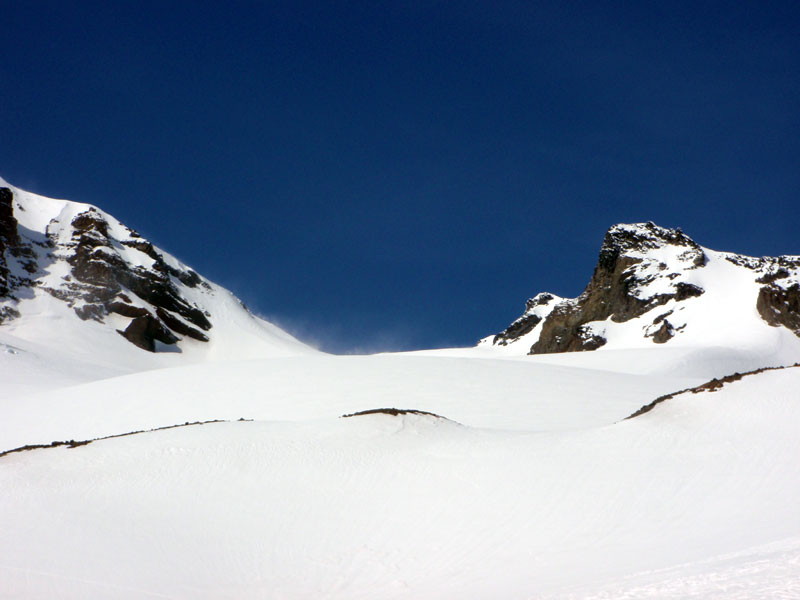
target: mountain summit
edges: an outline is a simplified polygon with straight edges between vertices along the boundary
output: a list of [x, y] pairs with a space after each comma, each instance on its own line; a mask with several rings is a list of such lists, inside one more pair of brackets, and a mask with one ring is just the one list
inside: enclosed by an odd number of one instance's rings
[[525, 313], [501, 333], [483, 339], [478, 345], [512, 348], [518, 353], [541, 354], [638, 346], [647, 344], [749, 346], [771, 337], [781, 344], [800, 347], [800, 256], [752, 257], [710, 250], [699, 245], [679, 229], [670, 229], [649, 222], [614, 225], [606, 233], [593, 274], [583, 293], [575, 299], [565, 299], [543, 292], [527, 301]]
[[150, 363], [159, 367], [158, 359], [136, 356], [144, 351], [155, 354], [182, 355], [204, 360], [211, 358], [249, 358], [310, 352], [308, 348], [277, 327], [251, 314], [233, 294], [209, 281], [101, 209], [91, 205], [42, 197], [19, 189], [0, 179], [0, 325], [2, 329], [1, 343], [17, 353], [38, 345], [51, 352], [56, 349], [94, 361], [115, 362], [119, 365]]

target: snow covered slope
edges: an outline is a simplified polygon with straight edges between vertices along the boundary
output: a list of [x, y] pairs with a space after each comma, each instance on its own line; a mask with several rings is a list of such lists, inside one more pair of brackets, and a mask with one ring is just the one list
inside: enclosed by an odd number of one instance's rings
[[513, 432], [477, 428], [426, 415], [372, 415], [287, 422], [236, 422], [196, 425], [94, 442], [89, 445], [32, 450], [0, 456], [0, 573], [5, 597], [36, 598], [386, 598], [729, 598], [750, 600], [797, 597], [800, 553], [800, 462], [799, 368], [750, 375], [714, 391], [678, 395], [635, 419], [569, 431]]
[[0, 183], [0, 598], [77, 598], [544, 598], [790, 598], [800, 594], [800, 513], [795, 506], [800, 487], [800, 367], [768, 370], [704, 384], [712, 377], [800, 361], [798, 257], [756, 259], [706, 250], [680, 232], [649, 224], [611, 228], [587, 291], [572, 301], [540, 293], [511, 328], [473, 348], [361, 356], [332, 356], [314, 351], [248, 312], [238, 300], [95, 207], [36, 196]]
[[86, 204], [47, 198], [20, 190], [0, 179], [0, 365], [24, 388], [26, 380], [31, 388], [52, 387], [145, 369], [208, 360], [307, 354], [313, 351], [270, 323], [251, 315], [236, 297], [201, 276], [100, 209]]
[[0, 401], [0, 451], [28, 444], [49, 443], [54, 440], [85, 439], [194, 421], [241, 418], [274, 421], [298, 421], [335, 418], [343, 414], [384, 407], [413, 408], [444, 415], [465, 425], [508, 430], [563, 430], [604, 425], [618, 421], [659, 395], [701, 383], [708, 378], [684, 377], [678, 372], [648, 374], [626, 373], [582, 368], [578, 365], [557, 366], [526, 360], [505, 360], [404, 355], [335, 356], [321, 355], [205, 364], [143, 372]]
[[543, 354], [598, 349], [602, 352], [626, 348], [652, 348], [658, 345], [669, 347], [724, 348], [753, 353], [766, 363], [787, 364], [800, 359], [800, 256], [788, 256], [755, 258], [703, 248], [679, 230], [666, 229], [651, 223], [613, 226], [606, 234], [594, 274], [582, 295], [574, 299], [562, 299], [549, 294], [541, 294], [528, 301], [525, 313], [502, 333], [482, 339], [478, 347], [492, 349], [504, 354]]

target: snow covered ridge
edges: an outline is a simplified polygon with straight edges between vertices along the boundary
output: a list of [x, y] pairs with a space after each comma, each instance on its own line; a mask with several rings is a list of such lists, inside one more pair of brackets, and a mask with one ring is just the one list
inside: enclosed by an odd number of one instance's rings
[[584, 292], [575, 299], [563, 299], [551, 294], [539, 294], [527, 302], [525, 313], [501, 333], [482, 339], [478, 346], [512, 348], [515, 353], [539, 354], [643, 346], [659, 344], [731, 347], [740, 343], [750, 346], [761, 343], [797, 345], [800, 337], [800, 256], [752, 257], [710, 250], [699, 245], [679, 229], [668, 229], [649, 223], [615, 225], [606, 233], [594, 272]]
[[49, 321], [52, 329], [70, 326], [72, 331], [90, 334], [92, 328], [76, 326], [76, 321], [101, 324], [111, 331], [117, 331], [131, 344], [148, 351], [182, 352], [190, 346], [205, 345], [215, 337], [231, 337], [230, 325], [235, 324], [261, 338], [281, 338], [291, 346], [301, 346], [298, 342], [273, 326], [252, 316], [242, 304], [227, 291], [212, 283], [103, 211], [91, 205], [42, 197], [13, 187], [0, 179], [0, 324], [19, 335], [33, 339], [38, 336], [25, 334], [32, 321]]
[[722, 388], [727, 384], [740, 381], [745, 377], [749, 377], [770, 371], [781, 370], [789, 368], [800, 368], [800, 362], [790, 365], [771, 367], [764, 367], [743, 373], [736, 372], [732, 374], [719, 378], [714, 378], [703, 384], [660, 396], [651, 402], [643, 406], [626, 418], [626, 420], [638, 417], [651, 411], [663, 402], [670, 400], [678, 396], [689, 393], [696, 394], [703, 392], [714, 392]]

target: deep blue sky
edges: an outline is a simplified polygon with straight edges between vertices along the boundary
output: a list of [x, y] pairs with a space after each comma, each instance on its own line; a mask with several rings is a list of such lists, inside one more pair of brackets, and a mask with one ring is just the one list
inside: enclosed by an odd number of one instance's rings
[[244, 3], [152, 2], [48, 2], [0, 0], [0, 176], [34, 192], [97, 204], [212, 279], [233, 290], [257, 312], [331, 351], [361, 351], [473, 344], [479, 337], [501, 330], [522, 311], [525, 299], [543, 289], [571, 297], [581, 292], [593, 269], [604, 231], [613, 223], [647, 220], [682, 228], [703, 245], [758, 255], [800, 252], [800, 9], [797, 2], [417, 2]]

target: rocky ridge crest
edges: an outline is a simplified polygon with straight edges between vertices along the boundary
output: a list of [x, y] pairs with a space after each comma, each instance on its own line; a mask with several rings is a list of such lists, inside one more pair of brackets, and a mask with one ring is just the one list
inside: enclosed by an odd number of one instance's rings
[[[702, 287], [690, 281], [692, 272], [704, 268], [708, 261], [706, 251], [679, 229], [670, 229], [649, 223], [614, 225], [606, 233], [592, 277], [581, 295], [573, 299], [560, 299], [551, 294], [539, 294], [527, 302], [525, 313], [502, 332], [481, 342], [503, 347], [513, 343], [530, 343], [529, 354], [538, 354], [594, 350], [606, 344], [605, 327], [600, 323], [624, 323], [653, 312], [654, 317], [642, 326], [642, 335], [657, 344], [667, 343], [682, 331], [686, 324], [676, 325], [672, 315], [680, 304], [701, 296], [706, 292]], [[754, 272], [752, 279], [760, 285], [756, 307], [761, 318], [769, 325], [786, 327], [800, 337], [800, 257], [792, 256], [754, 258], [735, 254], [724, 254], [726, 261]], [[669, 303], [669, 310], [654, 310]]]

